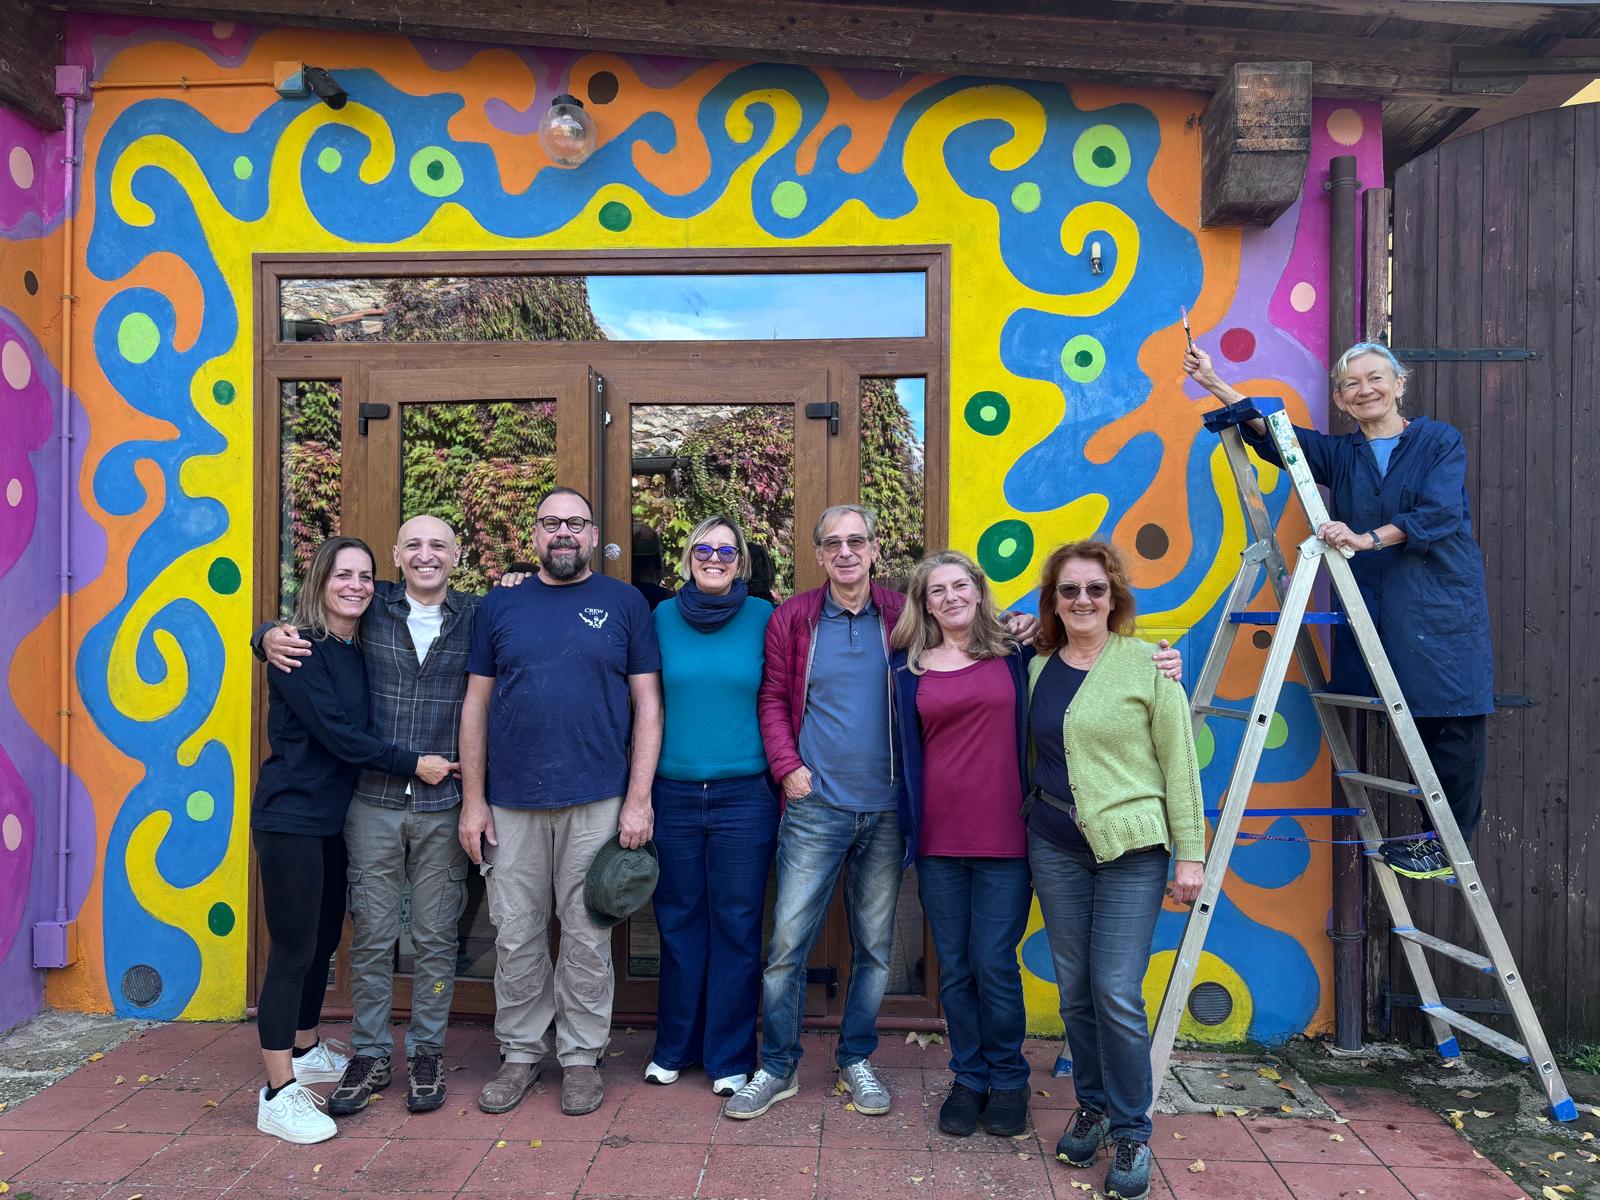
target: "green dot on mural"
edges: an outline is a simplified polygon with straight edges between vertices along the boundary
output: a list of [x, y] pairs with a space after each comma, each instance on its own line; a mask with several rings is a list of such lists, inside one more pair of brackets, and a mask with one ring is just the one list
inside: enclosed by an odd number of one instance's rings
[[1029, 181], [1017, 184], [1011, 192], [1011, 202], [1014, 208], [1023, 213], [1030, 213], [1035, 211], [1039, 208], [1041, 201], [1041, 192], [1037, 183]]
[[331, 146], [322, 148], [317, 157], [317, 165], [323, 172], [331, 174], [339, 170], [342, 163], [342, 153], [337, 149]]
[[996, 582], [1005, 582], [1022, 574], [1030, 563], [1033, 552], [1033, 532], [1026, 522], [1014, 518], [996, 522], [979, 537], [977, 552], [979, 564]]
[[219, 902], [211, 906], [207, 918], [208, 926], [213, 934], [219, 937], [227, 936], [233, 929], [235, 925], [235, 915], [233, 909], [227, 903]]
[[631, 224], [633, 216], [627, 205], [617, 201], [608, 201], [599, 209], [598, 220], [602, 227], [613, 232], [619, 232], [627, 229]]
[[774, 189], [771, 200], [773, 210], [780, 216], [790, 220], [800, 216], [806, 208], [808, 197], [805, 189], [800, 183], [793, 181], [785, 181], [778, 184]]
[[159, 331], [153, 319], [145, 312], [133, 312], [123, 318], [118, 327], [118, 347], [122, 356], [131, 363], [141, 364], [153, 357], [159, 346], [160, 338]]
[[965, 406], [964, 415], [969, 426], [979, 433], [991, 436], [1001, 433], [1008, 426], [1010, 415], [1009, 401], [1001, 394], [995, 391], [985, 390], [974, 393]]
[[213, 384], [212, 394], [215, 401], [220, 404], [231, 404], [235, 398], [236, 392], [234, 385], [229, 380], [218, 380]]
[[247, 156], [237, 156], [232, 164], [233, 174], [240, 180], [249, 180], [253, 174], [253, 164]]
[[241, 573], [236, 563], [229, 558], [221, 557], [213, 560], [208, 572], [208, 581], [213, 590], [220, 594], [227, 595], [235, 593], [241, 584]]
[[450, 196], [460, 189], [464, 182], [464, 176], [458, 160], [449, 150], [438, 146], [428, 146], [416, 152], [410, 162], [410, 176], [412, 184], [422, 193], [438, 198]]
[[1061, 359], [1063, 367], [1069, 378], [1078, 383], [1089, 383], [1096, 379], [1104, 369], [1106, 361], [1105, 351], [1099, 340], [1090, 335], [1080, 334], [1069, 340], [1063, 349]]
[[1215, 738], [1208, 724], [1202, 728], [1196, 740], [1196, 746], [1198, 765], [1202, 769], [1209, 765], [1215, 753]]
[[1275, 749], [1285, 744], [1288, 740], [1289, 732], [1287, 722], [1281, 714], [1275, 712], [1272, 717], [1265, 743], [1265, 749]]
[[1092, 186], [1107, 187], [1114, 185], [1127, 176], [1132, 164], [1132, 155], [1126, 135], [1113, 125], [1099, 124], [1086, 129], [1076, 140], [1073, 151], [1074, 166], [1080, 178]]
[[215, 807], [214, 797], [207, 791], [195, 791], [188, 796], [186, 802], [186, 812], [191, 819], [197, 821], [207, 821], [214, 815]]

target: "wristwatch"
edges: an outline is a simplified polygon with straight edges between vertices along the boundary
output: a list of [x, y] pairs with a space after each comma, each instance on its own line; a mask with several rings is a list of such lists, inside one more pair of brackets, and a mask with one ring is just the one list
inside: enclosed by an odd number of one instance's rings
[[1375, 550], [1383, 548], [1383, 544], [1376, 531], [1369, 531], [1368, 536], [1371, 540], [1371, 548]]

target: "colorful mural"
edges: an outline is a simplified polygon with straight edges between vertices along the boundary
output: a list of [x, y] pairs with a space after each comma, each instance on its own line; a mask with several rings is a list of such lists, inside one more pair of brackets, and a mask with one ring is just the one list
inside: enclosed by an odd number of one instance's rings
[[[1327, 213], [1319, 184], [1332, 152], [1355, 152], [1369, 184], [1380, 178], [1377, 105], [1318, 106], [1308, 197], [1269, 230], [1197, 230], [1201, 95], [640, 58], [319, 33], [318, 58], [351, 94], [343, 110], [279, 98], [259, 82], [304, 48], [299, 32], [75, 17], [69, 54], [100, 81], [172, 79], [172, 89], [100, 90], [88, 112], [80, 208], [82, 346], [73, 374], [88, 417], [79, 499], [105, 545], [104, 569], [78, 580], [75, 765], [93, 802], [99, 869], [79, 920], [87, 960], [70, 974], [76, 1002], [158, 1017], [235, 1015], [243, 1007], [251, 662], [242, 650], [249, 625], [253, 526], [252, 261], [253, 253], [947, 244], [952, 248], [951, 527], [955, 544], [977, 551], [1006, 601], [1028, 607], [1036, 563], [1061, 539], [1105, 533], [1132, 552], [1147, 632], [1177, 636], [1198, 663], [1244, 541], [1223, 462], [1180, 373], [1179, 305], [1189, 306], [1199, 339], [1245, 384], [1282, 396], [1303, 420], [1323, 419]], [[1324, 1025], [1331, 1010], [1328, 854], [1299, 841], [1262, 841], [1241, 847], [1201, 976], [1227, 991], [1226, 1018], [1186, 1031], [1214, 1039], [1273, 1040]], [[1327, 784], [1304, 690], [1287, 700], [1269, 746], [1258, 804], [1322, 803]], [[562, 90], [586, 98], [601, 133], [598, 150], [576, 170], [549, 164], [534, 133], [539, 117]], [[1056, 1002], [1037, 918], [1022, 949], [1033, 1024], [1049, 1028]], [[54, 701], [13, 670], [9, 695], [39, 738], [48, 740]], [[1206, 740], [1205, 784], [1214, 803], [1229, 764], [1231, 729]], [[1242, 697], [1262, 653], [1243, 651], [1222, 690]], [[1279, 819], [1275, 835], [1326, 837], [1326, 822]], [[181, 91], [177, 79], [232, 75], [239, 87]], [[1158, 926], [1158, 950], [1170, 952], [1181, 926], [1174, 910]], [[35, 653], [49, 635], [47, 619], [31, 626], [20, 653]], [[1268, 470], [1262, 480], [1280, 509], [1287, 491]], [[1158, 993], [1169, 952], [1154, 962], [1149, 987]], [[1090, 273], [1097, 242], [1105, 273]]]

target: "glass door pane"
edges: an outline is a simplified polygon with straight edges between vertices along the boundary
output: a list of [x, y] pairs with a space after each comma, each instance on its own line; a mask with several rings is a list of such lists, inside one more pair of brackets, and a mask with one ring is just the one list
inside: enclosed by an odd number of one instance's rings
[[279, 383], [280, 505], [280, 560], [277, 617], [290, 616], [304, 574], [319, 543], [341, 532], [342, 386], [341, 380], [284, 380]]

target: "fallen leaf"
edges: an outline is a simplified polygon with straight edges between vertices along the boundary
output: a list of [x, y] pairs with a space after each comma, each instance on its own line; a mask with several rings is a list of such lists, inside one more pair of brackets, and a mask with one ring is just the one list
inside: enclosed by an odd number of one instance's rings
[[1485, 1157], [1482, 1153], [1474, 1149], [1472, 1152], [1474, 1157], [1481, 1160]]
[[808, 1174], [811, 1172], [811, 1168], [808, 1166], [803, 1166], [798, 1170], [802, 1173]]
[[1295, 1111], [1293, 1107], [1289, 1105], [1280, 1105], [1280, 1111], [1287, 1114], [1293, 1113]]
[[1450, 1112], [1447, 1118], [1451, 1126], [1458, 1131], [1464, 1131], [1463, 1114], [1457, 1111]]
[[1479, 1119], [1486, 1119], [1495, 1116], [1496, 1112], [1477, 1109], [1473, 1109], [1473, 1116]]
[[904, 1044], [912, 1045], [917, 1043], [916, 1033], [913, 1031], [908, 1031], [906, 1035]]
[[1595, 1134], [1590, 1131], [1585, 1131], [1580, 1134], [1580, 1140], [1585, 1142], [1594, 1140]]
[[1271, 1067], [1258, 1068], [1256, 1074], [1262, 1078], [1273, 1082], [1277, 1082], [1281, 1081], [1281, 1074]]
[[844, 1111], [853, 1112], [857, 1112], [858, 1110], [853, 1102], [847, 1102], [843, 1107]]
[[1329, 1135], [1329, 1140], [1336, 1142], [1342, 1142], [1345, 1140], [1342, 1134], [1334, 1133]]
[[495, 1148], [506, 1148], [507, 1143], [503, 1138], [495, 1143]]
[[1469, 1099], [1478, 1098], [1481, 1094], [1480, 1092], [1468, 1090], [1461, 1090], [1456, 1093], [1460, 1098]]
[[925, 1176], [923, 1175], [912, 1175], [910, 1178], [912, 1182], [920, 1184], [924, 1180]]
[[1541, 1116], [1535, 1116], [1534, 1119], [1536, 1123], [1545, 1124], [1549, 1124], [1549, 1118]]
[[1198, 1159], [1189, 1165], [1187, 1170], [1193, 1173], [1203, 1173], [1206, 1169], [1206, 1165], [1202, 1159]]
[[215, 1099], [208, 1099], [203, 1102], [202, 1107], [205, 1108], [214, 1108], [219, 1106], [219, 1101]]
[[622, 1055], [624, 1051], [618, 1050], [608, 1051], [609, 1056], [613, 1057], [617, 1057]]
[[847, 1093], [849, 1090], [847, 1085], [841, 1079], [835, 1083], [834, 1092], [837, 1094]]
[[1049, 1098], [1051, 1093], [1047, 1090], [1041, 1089], [1036, 1089], [1036, 1095], [1045, 1098]]
[[1279, 1089], [1294, 1095], [1295, 1090], [1293, 1086], [1286, 1082], [1280, 1082], [1276, 1085]]
[[319, 1174], [323, 1168], [323, 1164], [318, 1163], [313, 1166], [313, 1174]]
[[1588, 1111], [1593, 1115], [1600, 1118], [1600, 1106], [1592, 1106], [1588, 1106]]
[[1090, 1184], [1075, 1180], [1071, 1181], [1071, 1186], [1076, 1190], [1089, 1191], [1093, 1190]]
[[1245, 1108], [1235, 1108], [1233, 1111], [1233, 1115], [1237, 1117], [1242, 1117], [1248, 1114], [1249, 1110]]
[[1222, 1079], [1226, 1079], [1230, 1078], [1229, 1073], [1225, 1071], [1217, 1073], [1217, 1078]]
[[104, 1054], [100, 1052], [95, 1052], [88, 1056], [86, 1061], [91, 1062], [99, 1061], [104, 1058]]
[[1548, 1185], [1543, 1187], [1541, 1193], [1545, 1200], [1561, 1200], [1561, 1194], [1553, 1187]]
[[146, 1074], [141, 1074], [138, 1078], [136, 1082], [140, 1084], [145, 1084], [151, 1082], [151, 1077]]
[[1019, 1153], [1018, 1156], [1019, 1159], [1025, 1161], [1030, 1161], [1032, 1156], [1027, 1153]]
[[120, 1085], [126, 1082], [125, 1077], [119, 1074], [114, 1078], [114, 1085]]
[[1227, 1115], [1224, 1109], [1218, 1107], [1213, 1110], [1214, 1116], [1221, 1118], [1225, 1117]]
[[1566, 1153], [1558, 1150], [1547, 1155], [1548, 1161], [1557, 1162], [1566, 1157]]
[[369, 1098], [369, 1102], [377, 1102], [383, 1100], [383, 1095], [374, 1092]]
[[528, 1144], [530, 1148], [540, 1148], [542, 1145], [542, 1139], [531, 1139]]
[[464, 1065], [458, 1064], [450, 1067], [447, 1069], [451, 1072], [459, 1071], [464, 1069]]
[[10, 1192], [10, 1187], [8, 1183], [0, 1182], [0, 1194], [5, 1194]]
[[1575, 1194], [1575, 1189], [1566, 1184], [1556, 1184], [1555, 1190], [1560, 1193], [1567, 1195]]
[[1182, 1134], [1183, 1133], [1174, 1132], [1173, 1135], [1174, 1140], [1186, 1140], [1186, 1135]]

